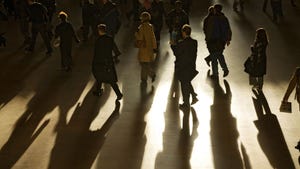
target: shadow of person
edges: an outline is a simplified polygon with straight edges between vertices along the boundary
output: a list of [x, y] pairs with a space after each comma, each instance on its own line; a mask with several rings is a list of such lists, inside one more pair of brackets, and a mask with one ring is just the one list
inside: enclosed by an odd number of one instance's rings
[[211, 131], [210, 131], [212, 146], [213, 158], [215, 169], [243, 169], [243, 162], [239, 148], [239, 143], [238, 139], [239, 135], [237, 128], [236, 119], [231, 113], [231, 102], [232, 94], [228, 82], [224, 79], [225, 92], [220, 85], [218, 79], [212, 79], [210, 84], [213, 89], [214, 93], [213, 100], [213, 105], [211, 105]]
[[[190, 162], [191, 157], [195, 139], [199, 136], [198, 135], [197, 129], [199, 125], [199, 122], [196, 113], [195, 109], [192, 106], [190, 110], [187, 110], [189, 109], [183, 111], [182, 129], [181, 129], [179, 138], [179, 142], [178, 146], [180, 159], [181, 160], [179, 165], [181, 169], [192, 169]], [[190, 129], [190, 123], [189, 125], [190, 119], [190, 115], [192, 115], [193, 123], [192, 129]]]
[[[155, 169], [177, 169], [175, 168], [182, 169], [191, 169], [190, 161], [191, 155], [193, 149], [194, 141], [198, 137], [197, 128], [199, 123], [194, 108], [188, 109], [182, 109], [183, 117], [182, 121], [180, 119], [180, 112], [178, 106], [180, 95], [179, 82], [173, 75], [173, 79], [171, 84], [168, 98], [168, 102], [166, 110], [164, 114], [165, 124], [165, 128], [163, 134], [163, 147], [162, 151], [157, 154], [155, 162]], [[190, 127], [189, 123], [190, 119], [190, 113], [193, 118], [193, 125], [192, 132], [190, 135]], [[181, 123], [183, 124], [181, 128]]]
[[269, 161], [273, 168], [280, 169], [295, 169], [291, 155], [289, 151], [286, 143], [278, 120], [276, 115], [272, 114], [269, 106], [263, 91], [252, 89], [253, 92], [256, 98], [252, 97], [258, 120], [254, 121], [255, 126], [258, 130], [258, 136], [257, 134], [258, 141], [262, 149]]
[[91, 131], [90, 128], [91, 123], [95, 118], [98, 114], [101, 108], [105, 103], [109, 96], [110, 90], [109, 92], [110, 87], [106, 86], [104, 87], [109, 89], [106, 89], [101, 97], [96, 97], [92, 94], [93, 88], [89, 91], [82, 102], [78, 104], [70, 120], [64, 127], [60, 127], [57, 131], [57, 135], [54, 147], [53, 147], [48, 168], [51, 169], [58, 169], [73, 168], [71, 169], [91, 168], [91, 167], [99, 152], [102, 146], [105, 141], [106, 135], [114, 121], [119, 117], [120, 102], [116, 101], [115, 104], [115, 108], [112, 113], [101, 128], [95, 131]]
[[[101, 155], [97, 158], [96, 168], [120, 168], [141, 169], [144, 158], [145, 147], [148, 139], [145, 133], [147, 124], [146, 116], [150, 109], [152, 105], [153, 100], [155, 93], [155, 89], [153, 86], [141, 85], [138, 93], [138, 97], [134, 100], [136, 96], [132, 96], [131, 90], [127, 90], [129, 97], [125, 98], [123, 101], [124, 106], [122, 108], [122, 117], [119, 122], [117, 126], [119, 129], [112, 132], [110, 136], [111, 142], [106, 144], [106, 148], [101, 151]], [[131, 110], [132, 111], [127, 112], [129, 105]], [[134, 102], [136, 104], [128, 104]], [[137, 91], [132, 91], [133, 93]]]
[[36, 95], [31, 99], [27, 105], [27, 109], [21, 116], [17, 121], [12, 132], [7, 141], [3, 146], [0, 151], [0, 168], [12, 168], [15, 163], [16, 163], [38, 136], [47, 125], [49, 123], [49, 119], [44, 119], [45, 115], [53, 110], [57, 105], [57, 93], [52, 91], [58, 91], [64, 81], [59, 78], [55, 78], [50, 82], [48, 86], [43, 86], [36, 90]]

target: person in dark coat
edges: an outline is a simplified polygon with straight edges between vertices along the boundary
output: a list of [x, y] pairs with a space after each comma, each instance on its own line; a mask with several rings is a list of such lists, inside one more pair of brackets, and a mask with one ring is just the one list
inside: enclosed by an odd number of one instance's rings
[[67, 20], [68, 15], [63, 11], [59, 13], [59, 17], [61, 21], [61, 23], [56, 26], [55, 31], [55, 38], [60, 38], [60, 44], [61, 60], [61, 64], [62, 70], [69, 71], [71, 70], [72, 61], [72, 57], [71, 53], [72, 49], [72, 41], [74, 38], [76, 42], [79, 43], [79, 40], [76, 35], [73, 26]]
[[164, 7], [163, 1], [159, 0], [153, 0], [150, 11], [151, 16], [151, 20], [150, 22], [154, 27], [154, 31], [157, 43], [157, 47], [159, 47], [160, 41], [160, 36], [163, 25], [163, 17], [166, 17], [166, 13]]
[[171, 47], [173, 51], [176, 58], [175, 65], [175, 75], [180, 82], [181, 84], [181, 88], [183, 99], [183, 104], [180, 104], [179, 108], [183, 109], [191, 107], [190, 106], [190, 100], [189, 102], [190, 95], [192, 96], [192, 100], [191, 104], [195, 104], [198, 100], [197, 95], [194, 91], [193, 87], [191, 83], [192, 79], [199, 73], [196, 69], [197, 48], [198, 46], [197, 40], [194, 39], [190, 37], [191, 33], [191, 27], [187, 24], [182, 27], [182, 34], [183, 40], [181, 41], [177, 44], [172, 44], [171, 42]]
[[24, 40], [23, 44], [29, 44], [30, 42], [29, 24], [28, 17], [29, 19], [29, 6], [27, 2], [27, 0], [16, 0], [16, 13], [19, 18], [19, 22], [20, 30], [24, 38]]
[[119, 89], [117, 82], [118, 81], [117, 76], [116, 70], [114, 64], [114, 60], [112, 54], [114, 43], [114, 42], [113, 38], [106, 33], [106, 25], [102, 24], [101, 23], [98, 27], [98, 32], [100, 36], [96, 39], [95, 44], [94, 53], [94, 57], [92, 63], [92, 72], [96, 80], [97, 85], [96, 89], [97, 90], [92, 93], [97, 96], [101, 96], [103, 92], [102, 85], [102, 83], [106, 83], [110, 84], [117, 96], [117, 100], [118, 100], [122, 99], [123, 95]]
[[266, 49], [268, 44], [268, 39], [266, 31], [264, 28], [260, 28], [256, 30], [256, 33], [254, 43], [251, 47], [252, 53], [251, 58], [251, 62], [253, 67], [251, 72], [249, 73], [250, 77], [249, 76], [250, 84], [255, 88], [262, 90], [263, 84], [263, 77], [266, 73], [267, 59], [266, 53]]
[[222, 11], [222, 5], [218, 4], [217, 4], [213, 6], [214, 11], [214, 15], [211, 17], [212, 21], [208, 22], [213, 25], [208, 25], [208, 27], [207, 31], [205, 35], [207, 46], [207, 47], [209, 51], [212, 63], [212, 77], [214, 78], [218, 78], [218, 62], [222, 68], [224, 73], [222, 77], [226, 77], [229, 73], [229, 71], [224, 57], [223, 52], [225, 48], [225, 45], [230, 45], [231, 38], [232, 34], [229, 22], [227, 18]]
[[95, 5], [89, 2], [89, 0], [83, 0], [82, 7], [82, 15], [83, 33], [83, 39], [85, 42], [88, 38], [89, 30], [91, 29], [95, 37], [97, 34], [96, 24], [95, 17], [96, 17], [95, 14], [97, 10]]
[[47, 32], [47, 30], [48, 16], [46, 7], [45, 7], [41, 4], [37, 2], [33, 2], [32, 0], [28, 0], [29, 8], [29, 18], [32, 23], [31, 30], [31, 32], [32, 36], [30, 46], [25, 49], [27, 52], [31, 52], [33, 51], [35, 46], [36, 40], [38, 33], [40, 33], [42, 37], [47, 48], [46, 56], [47, 55], [51, 55], [52, 53], [52, 48], [50, 42], [49, 36]]
[[171, 10], [167, 15], [166, 19], [166, 23], [169, 29], [170, 37], [170, 41], [174, 41], [174, 43], [177, 43], [179, 39], [181, 39], [182, 38], [181, 33], [181, 29], [184, 24], [189, 24], [189, 20], [188, 16], [184, 10], [182, 8], [182, 2], [177, 0], [175, 3], [175, 9]]

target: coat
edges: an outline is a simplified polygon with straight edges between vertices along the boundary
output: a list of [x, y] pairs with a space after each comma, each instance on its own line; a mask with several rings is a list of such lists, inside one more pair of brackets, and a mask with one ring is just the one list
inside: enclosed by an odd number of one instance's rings
[[172, 45], [171, 47], [173, 51], [176, 58], [175, 63], [175, 74], [177, 78], [181, 81], [190, 81], [199, 73], [196, 69], [197, 48], [198, 46], [197, 41], [191, 38], [192, 37], [187, 37], [181, 41], [176, 45]]
[[154, 31], [152, 25], [148, 22], [144, 22], [139, 26], [138, 30], [135, 34], [135, 36], [136, 40], [140, 40], [143, 41], [143, 45], [140, 49], [139, 47], [138, 56], [139, 63], [140, 62], [152, 62], [155, 60], [154, 53], [154, 49], [157, 49], [157, 45], [156, 40], [154, 33]]
[[267, 44], [262, 42], [255, 42], [252, 48], [251, 47], [252, 51], [251, 60], [253, 68], [252, 73], [251, 71], [250, 76], [255, 77], [261, 77], [266, 74], [266, 63], [267, 65], [266, 50]]
[[102, 35], [96, 39], [94, 51], [94, 57], [92, 63], [92, 72], [95, 78], [98, 82], [111, 83], [117, 82], [117, 76], [112, 54], [113, 48], [114, 43], [113, 38], [107, 35]]

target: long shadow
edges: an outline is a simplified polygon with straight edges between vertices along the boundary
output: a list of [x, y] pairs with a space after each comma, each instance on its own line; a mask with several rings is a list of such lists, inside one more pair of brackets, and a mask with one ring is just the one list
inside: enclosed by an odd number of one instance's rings
[[[155, 163], [155, 169], [192, 169], [190, 162], [191, 154], [193, 149], [194, 141], [198, 135], [197, 130], [198, 124], [198, 120], [194, 108], [188, 109], [182, 111], [183, 115], [182, 123], [180, 117], [180, 112], [178, 108], [179, 99], [180, 97], [179, 82], [173, 75], [173, 78], [170, 89], [169, 94], [169, 99], [166, 111], [164, 114], [165, 118], [165, 129], [163, 133], [163, 150], [159, 153], [157, 155]], [[190, 118], [191, 114], [193, 118], [193, 125], [192, 132], [190, 135], [190, 123], [189, 125]]]
[[5, 61], [1, 62], [6, 64], [2, 66], [1, 65], [0, 74], [1, 84], [0, 91], [1, 95], [0, 96], [0, 109], [2, 108], [12, 99], [23, 89], [24, 85], [24, 80], [44, 62], [47, 60], [47, 57], [37, 58], [39, 56], [30, 55], [32, 56], [26, 56], [26, 55], [20, 58], [14, 55], [13, 56], [13, 61]]
[[[102, 156], [101, 155], [97, 161], [96, 168], [107, 168], [116, 169], [121, 168], [140, 169], [143, 161], [145, 149], [146, 144], [148, 140], [145, 134], [146, 127], [147, 123], [145, 117], [150, 110], [155, 92], [154, 86], [145, 86], [141, 85], [139, 93], [137, 98], [134, 98], [130, 92], [130, 88], [127, 92], [130, 96], [124, 99], [123, 102], [124, 106], [122, 108], [122, 119], [117, 127], [121, 128], [120, 131], [115, 131], [111, 136], [112, 142], [114, 143], [113, 148], [106, 149], [101, 152]], [[121, 139], [123, 141], [119, 142], [114, 139]], [[126, 106], [130, 106], [130, 112], [126, 112], [129, 107]], [[122, 136], [118, 135], [119, 132]]]
[[271, 111], [263, 91], [259, 90], [252, 90], [256, 98], [252, 98], [255, 108], [258, 119], [254, 123], [258, 130], [259, 131], [257, 137], [260, 145], [268, 160], [273, 168], [280, 169], [295, 169], [291, 155], [289, 151], [286, 143], [278, 120], [276, 116]]
[[[239, 148], [239, 141], [238, 143], [239, 134], [237, 129], [236, 118], [232, 116], [231, 111], [231, 99], [232, 95], [229, 84], [226, 80], [224, 80], [225, 92], [220, 85], [218, 79], [211, 79], [210, 84], [214, 91], [213, 104], [211, 107], [211, 133], [210, 131], [212, 146], [213, 158], [215, 169], [244, 169], [244, 164]], [[244, 149], [243, 157], [244, 155], [244, 159], [248, 159]], [[248, 165], [250, 165], [248, 161]]]
[[[63, 83], [60, 78], [55, 78], [48, 86], [43, 89], [38, 90], [36, 95], [31, 99], [27, 106], [27, 109], [18, 120], [15, 125], [15, 127], [7, 142], [3, 146], [0, 151], [0, 169], [12, 168], [13, 166], [18, 160], [25, 152], [38, 136], [47, 125], [50, 119], [42, 121], [46, 114], [52, 111], [57, 105], [56, 100], [56, 92], [52, 92], [59, 90], [59, 86]], [[38, 129], [37, 127], [41, 122], [43, 123]]]
[[181, 169], [182, 165], [177, 164], [182, 162], [183, 161], [179, 158], [181, 157], [179, 150], [174, 148], [178, 143], [180, 139], [180, 112], [178, 108], [179, 101], [180, 95], [179, 82], [175, 77], [173, 74], [173, 79], [171, 84], [168, 98], [168, 102], [166, 110], [164, 114], [165, 124], [165, 126], [163, 134], [163, 147], [162, 151], [157, 154], [155, 162], [155, 169]]
[[119, 115], [120, 104], [117, 100], [115, 103], [115, 108], [112, 113], [108, 119], [101, 128], [95, 131], [91, 131], [89, 128], [91, 123], [98, 114], [101, 108], [105, 103], [109, 96], [110, 91], [106, 89], [101, 98], [96, 97], [92, 95], [93, 87], [87, 94], [82, 102], [78, 104], [69, 122], [64, 124], [63, 128], [62, 126], [58, 129], [55, 144], [52, 150], [49, 164], [48, 169], [62, 169], [71, 168], [76, 169], [91, 168], [92, 165], [97, 156], [98, 153], [106, 139], [106, 135], [110, 128], [113, 123]]

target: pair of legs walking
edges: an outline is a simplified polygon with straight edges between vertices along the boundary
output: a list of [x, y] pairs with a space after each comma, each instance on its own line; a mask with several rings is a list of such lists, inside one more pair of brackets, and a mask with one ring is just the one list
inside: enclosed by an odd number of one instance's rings
[[210, 54], [212, 65], [212, 70], [213, 76], [218, 77], [218, 63], [219, 63], [224, 72], [223, 78], [224, 77], [226, 77], [228, 75], [229, 71], [223, 54], [223, 51], [215, 51]]
[[152, 67], [152, 63], [150, 62], [142, 62], [140, 63], [141, 65], [141, 79], [142, 83], [146, 83], [148, 78], [148, 75], [152, 80], [152, 82], [154, 82], [156, 77], [156, 75]]
[[[116, 82], [112, 82], [110, 83], [109, 83], [113, 89], [114, 91], [117, 96], [117, 100], [121, 100], [123, 96], [123, 95], [120, 90]], [[93, 94], [97, 96], [101, 96], [103, 93], [102, 83], [101, 81], [97, 81], [96, 84], [96, 91], [93, 92]]]
[[183, 104], [180, 105], [180, 108], [188, 108], [190, 105], [190, 96], [192, 96], [192, 100], [191, 104], [195, 104], [198, 101], [197, 96], [191, 83], [191, 81], [180, 81], [181, 83], [181, 88], [183, 99]]

